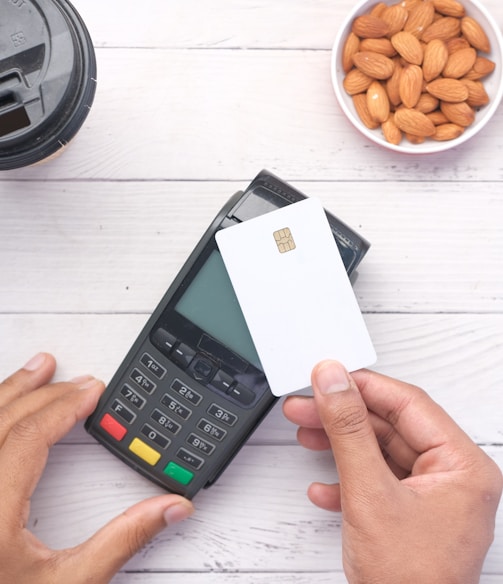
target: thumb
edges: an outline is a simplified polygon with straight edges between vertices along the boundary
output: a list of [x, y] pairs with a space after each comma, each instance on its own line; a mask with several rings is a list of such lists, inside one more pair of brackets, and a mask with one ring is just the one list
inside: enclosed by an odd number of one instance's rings
[[[70, 578], [64, 581], [81, 582], [88, 581], [104, 583], [108, 582], [123, 565], [139, 551], [156, 535], [166, 527], [184, 520], [192, 514], [194, 509], [191, 502], [181, 496], [169, 494], [148, 499], [133, 506], [107, 524], [88, 540], [73, 550], [72, 559], [63, 569], [69, 571]], [[77, 576], [81, 576], [81, 581]]]
[[391, 481], [392, 477], [383, 456], [369, 418], [366, 405], [354, 381], [343, 366], [335, 361], [323, 361], [314, 368], [312, 376], [312, 384], [316, 404], [322, 424], [329, 439], [336, 462], [341, 486], [341, 496], [344, 496], [344, 491], [361, 493], [363, 488], [370, 497], [379, 482]]

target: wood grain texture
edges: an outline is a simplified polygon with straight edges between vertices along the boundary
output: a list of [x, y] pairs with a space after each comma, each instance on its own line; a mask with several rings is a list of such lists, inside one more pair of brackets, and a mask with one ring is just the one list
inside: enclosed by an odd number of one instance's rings
[[[128, 563], [125, 570], [167, 570], [177, 572], [263, 572], [266, 565], [268, 572], [301, 572], [310, 566], [318, 571], [342, 570], [340, 554], [341, 535], [339, 515], [318, 510], [307, 500], [305, 492], [311, 480], [331, 482], [337, 479], [331, 455], [327, 452], [313, 453], [296, 446], [282, 445], [260, 447], [245, 446], [217, 483], [208, 490], [198, 494], [195, 500], [197, 512], [191, 519], [165, 531]], [[99, 445], [74, 445], [70, 447], [55, 446], [50, 457], [47, 470], [38, 488], [33, 501], [30, 526], [37, 535], [55, 547], [74, 545], [91, 534], [103, 524], [142, 498], [159, 494], [160, 490], [118, 461]], [[488, 573], [494, 573], [498, 568], [503, 550], [500, 510], [496, 541], [487, 558], [485, 566]], [[502, 465], [503, 449], [490, 448], [487, 452]]]
[[[503, 383], [503, 315], [381, 314], [364, 315], [378, 355], [376, 370], [420, 385], [456, 419], [475, 441], [481, 444], [503, 444], [503, 394], [501, 390]], [[3, 339], [20, 339], [20, 343], [4, 343], [0, 368], [0, 378], [6, 376], [12, 367], [21, 366], [24, 359], [42, 349], [48, 350], [58, 357], [57, 379], [62, 380], [86, 373], [92, 373], [108, 381], [146, 320], [148, 315], [28, 314], [15, 315], [0, 315], [0, 334]], [[255, 444], [295, 443], [295, 429], [282, 417], [281, 408], [278, 404], [251, 439]], [[81, 430], [74, 430], [65, 442], [92, 442], [91, 438]]]
[[501, 149], [503, 138], [498, 130], [502, 123], [500, 109], [486, 128], [466, 144], [435, 156], [397, 155], [370, 143], [356, 132], [343, 115], [336, 102], [330, 78], [330, 51], [292, 50], [136, 49], [96, 50], [99, 63], [98, 87], [94, 105], [80, 133], [57, 163], [3, 173], [2, 178], [53, 179], [56, 165], [58, 178], [98, 180], [171, 179], [223, 180], [249, 178], [264, 166], [287, 178], [299, 180], [308, 176], [321, 180], [373, 180], [377, 175], [392, 181], [422, 180], [426, 177], [438, 181], [492, 181], [501, 178], [501, 159], [493, 154]]
[[[5, 224], [0, 233], [2, 285], [0, 289], [0, 306], [13, 311], [54, 312], [147, 312], [151, 311], [217, 211], [234, 192], [245, 188], [249, 180], [218, 182], [171, 181], [167, 182], [39, 182], [35, 185], [16, 180], [2, 185], [2, 217]], [[319, 182], [289, 181], [307, 194], [318, 197], [327, 208], [371, 241], [372, 246], [360, 269], [355, 290], [363, 312], [452, 312], [503, 313], [503, 203], [498, 182], [479, 183], [475, 186], [464, 183], [406, 182]]]
[[[0, 379], [41, 349], [53, 352], [58, 358], [57, 380], [89, 372], [108, 381], [151, 312], [210, 221], [230, 195], [244, 188], [262, 168], [268, 168], [307, 194], [318, 197], [326, 207], [373, 243], [353, 286], [378, 353], [377, 370], [416, 383], [425, 389], [503, 469], [503, 164], [503, 111], [500, 106], [489, 126], [465, 145], [435, 156], [402, 156], [381, 149], [355, 132], [335, 101], [330, 75], [331, 49], [337, 30], [353, 3], [349, 0], [169, 0], [73, 0], [93, 36], [98, 62], [98, 89], [94, 105], [81, 131], [62, 156], [44, 165], [0, 173]], [[119, 573], [112, 584], [341, 584], [345, 582], [340, 556], [340, 517], [313, 508], [304, 494], [310, 480], [336, 480], [331, 454], [306, 452], [296, 444], [296, 429], [283, 418], [280, 401], [214, 487], [196, 496], [197, 513], [188, 521], [163, 532]], [[35, 494], [30, 522], [35, 533], [54, 546], [65, 547], [83, 540], [124, 508], [160, 490], [118, 461], [88, 435], [80, 424], [51, 451], [48, 467]], [[496, 538], [485, 563], [481, 584], [499, 584], [503, 578], [503, 510], [497, 516]], [[503, 23], [503, 2], [482, 0], [497, 22]]]

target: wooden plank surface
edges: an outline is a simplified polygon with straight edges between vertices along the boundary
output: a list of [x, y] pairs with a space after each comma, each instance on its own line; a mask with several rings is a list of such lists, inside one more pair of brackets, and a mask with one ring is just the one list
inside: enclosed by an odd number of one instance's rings
[[[233, 192], [245, 188], [251, 178], [240, 181], [94, 182], [9, 182], [3, 185], [2, 216], [5, 224], [0, 235], [2, 242], [3, 285], [0, 289], [0, 304], [14, 311], [57, 312], [150, 312], [214, 215]], [[406, 182], [320, 182], [292, 181], [307, 194], [320, 198], [326, 207], [371, 241], [372, 246], [359, 273], [355, 288], [363, 312], [450, 312], [503, 313], [503, 203], [498, 182], [479, 183], [475, 186], [464, 183]]]
[[[503, 444], [503, 394], [501, 390], [503, 383], [503, 314], [367, 314], [365, 318], [378, 355], [376, 370], [415, 383], [428, 391], [461, 425], [480, 444]], [[42, 347], [56, 355], [59, 363], [56, 379], [66, 379], [77, 374], [90, 372], [108, 381], [148, 317], [143, 314], [37, 314], [0, 315], [0, 329], [4, 339], [20, 339], [22, 350], [17, 343], [5, 343], [2, 353], [5, 357], [0, 368], [0, 377], [5, 376], [10, 365], [20, 366], [24, 357], [33, 354]], [[295, 430], [282, 416], [281, 409], [277, 405], [251, 440], [257, 443], [295, 443]], [[74, 431], [66, 442], [91, 442], [90, 438], [82, 431]]]
[[[339, 515], [314, 508], [306, 499], [305, 491], [312, 480], [331, 482], [337, 478], [330, 452], [313, 453], [294, 445], [245, 446], [215, 486], [198, 494], [194, 501], [198, 512], [188, 521], [165, 531], [128, 563], [126, 570], [167, 570], [179, 572], [265, 572], [302, 572], [309, 566], [317, 571], [342, 570], [340, 552], [341, 536]], [[32, 505], [31, 524], [36, 534], [55, 547], [74, 545], [140, 498], [162, 492], [113, 457], [100, 445], [75, 445], [70, 448], [56, 446], [48, 464], [48, 470], [39, 486]], [[498, 573], [503, 551], [502, 511], [500, 509], [496, 540], [486, 560], [487, 573]], [[487, 452], [503, 465], [503, 449], [489, 448]], [[83, 505], [83, 501], [91, 501], [91, 505]]]
[[[495, 154], [503, 138], [500, 132], [502, 112], [498, 110], [492, 123], [465, 145], [435, 156], [397, 155], [372, 145], [356, 132], [339, 110], [330, 80], [330, 51], [293, 50], [157, 49], [118, 48], [97, 50], [99, 65], [97, 94], [94, 106], [81, 132], [58, 162], [58, 178], [119, 180], [201, 179], [226, 180], [252, 176], [264, 165], [291, 179], [301, 180], [307, 176], [321, 180], [373, 180], [381, 175], [387, 181], [422, 180], [426, 177], [438, 181], [488, 181], [501, 179], [501, 161]], [[2, 176], [28, 179], [51, 178], [53, 165], [6, 172]]]
[[[435, 156], [400, 156], [371, 144], [353, 130], [336, 103], [330, 79], [331, 48], [337, 30], [353, 3], [349, 0], [213, 0], [73, 0], [93, 36], [98, 62], [98, 88], [95, 103], [79, 135], [60, 157], [41, 166], [0, 173], [0, 379], [39, 350], [49, 350], [58, 357], [57, 380], [89, 371], [107, 380], [213, 216], [230, 195], [243, 188], [265, 166], [310, 195], [319, 197], [325, 206], [371, 241], [372, 247], [361, 266], [354, 287], [378, 353], [377, 370], [422, 385], [503, 468], [503, 212], [502, 189], [503, 111], [500, 106], [492, 122], [468, 144]], [[158, 536], [114, 580], [114, 584], [266, 584], [343, 584], [339, 517], [313, 508], [304, 494], [310, 480], [332, 480], [336, 477], [330, 454], [304, 452], [295, 442], [296, 429], [284, 419], [278, 403], [216, 485], [196, 498], [197, 513], [188, 521]], [[159, 490], [116, 460], [78, 426], [54, 448], [33, 504], [30, 526], [51, 545], [66, 546], [82, 540], [126, 506]], [[499, 509], [496, 538], [485, 563], [481, 584], [497, 584], [503, 580], [503, 512]], [[503, 3], [483, 0], [501, 27]]]

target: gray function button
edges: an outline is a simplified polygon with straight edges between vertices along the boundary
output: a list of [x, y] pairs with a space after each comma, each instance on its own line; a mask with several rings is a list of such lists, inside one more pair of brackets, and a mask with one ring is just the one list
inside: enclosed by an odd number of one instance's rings
[[199, 404], [202, 399], [202, 396], [189, 387], [183, 383], [179, 379], [175, 379], [171, 385], [171, 389], [186, 400], [192, 404], [196, 406]]
[[232, 426], [238, 421], [238, 416], [222, 408], [213, 402], [206, 412], [215, 418], [220, 422], [228, 426]]
[[119, 400], [115, 400], [112, 404], [111, 409], [120, 417], [127, 422], [130, 423], [136, 418], [136, 415], [122, 404]]
[[204, 432], [208, 436], [213, 438], [219, 441], [221, 441], [226, 437], [227, 431], [215, 425], [207, 420], [203, 418], [197, 423], [197, 428]]
[[217, 389], [226, 393], [228, 392], [234, 380], [233, 377], [221, 370], [219, 370], [215, 375], [212, 381], [211, 380], [211, 385]]
[[181, 342], [173, 351], [170, 357], [174, 362], [180, 366], [185, 369], [189, 365], [196, 353], [191, 347]]
[[170, 412], [175, 414], [184, 420], [187, 420], [191, 416], [192, 412], [191, 410], [180, 403], [167, 394], [165, 394], [162, 399], [161, 402]]
[[210, 456], [216, 447], [214, 445], [193, 433], [188, 436], [187, 441], [193, 448], [204, 454]]
[[152, 342], [159, 350], [165, 354], [169, 354], [173, 348], [176, 342], [176, 337], [164, 329], [159, 327], [152, 336]]
[[228, 395], [232, 397], [237, 401], [241, 403], [242, 405], [247, 406], [252, 404], [255, 398], [254, 392], [245, 386], [241, 384], [237, 384], [237, 385], [233, 387], [228, 391]]
[[139, 396], [128, 384], [124, 384], [120, 391], [121, 395], [131, 404], [137, 408], [140, 409], [145, 405], [146, 401], [143, 397]]
[[138, 369], [134, 368], [130, 375], [130, 379], [135, 382], [138, 386], [148, 394], [152, 394], [156, 388], [156, 384], [147, 377]]
[[148, 424], [144, 424], [141, 429], [141, 433], [154, 443], [164, 449], [168, 447], [170, 443], [170, 440], [164, 436]]
[[181, 429], [181, 425], [171, 419], [167, 416], [161, 411], [156, 409], [152, 412], [151, 417], [152, 419], [165, 429], [173, 434], [177, 434]]
[[140, 360], [143, 366], [159, 379], [162, 379], [166, 373], [166, 369], [155, 360], [148, 353], [144, 353]]
[[197, 470], [204, 464], [204, 460], [196, 456], [183, 448], [180, 448], [178, 451], [176, 456], [182, 461], [189, 466]]

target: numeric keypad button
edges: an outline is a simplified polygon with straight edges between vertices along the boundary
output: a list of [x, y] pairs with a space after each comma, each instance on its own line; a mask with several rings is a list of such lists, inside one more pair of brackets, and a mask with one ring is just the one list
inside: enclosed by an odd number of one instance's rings
[[159, 446], [163, 449], [165, 449], [169, 446], [170, 442], [168, 438], [164, 436], [148, 424], [144, 424], [141, 429], [141, 433], [151, 441]]
[[204, 454], [208, 456], [212, 454], [216, 447], [214, 445], [193, 433], [187, 437], [187, 443], [195, 449]]
[[177, 434], [181, 429], [181, 425], [173, 420], [167, 416], [161, 411], [155, 408], [150, 417], [162, 427], [173, 434]]
[[140, 361], [142, 365], [156, 377], [159, 379], [162, 379], [166, 373], [167, 370], [151, 356], [147, 353], [144, 353], [141, 358]]
[[206, 434], [206, 435], [219, 441], [221, 441], [226, 437], [227, 431], [217, 426], [211, 422], [203, 418], [197, 423], [197, 428]]
[[207, 410], [207, 413], [216, 419], [220, 422], [228, 426], [232, 427], [238, 420], [238, 416], [221, 407], [217, 404], [213, 402]]
[[146, 401], [144, 398], [139, 395], [134, 391], [133, 392], [132, 388], [128, 386], [130, 385], [124, 384], [120, 392], [123, 397], [132, 405], [138, 409], [141, 409], [145, 405]]
[[134, 368], [130, 375], [130, 379], [136, 383], [142, 390], [151, 395], [156, 389], [156, 384], [147, 377], [138, 369]]
[[202, 396], [196, 392], [191, 388], [183, 383], [179, 379], [175, 379], [171, 385], [171, 389], [186, 400], [195, 406], [196, 406], [202, 401]]
[[180, 403], [169, 395], [165, 394], [162, 399], [161, 402], [171, 413], [175, 414], [183, 420], [187, 420], [191, 416], [192, 412], [191, 410]]

